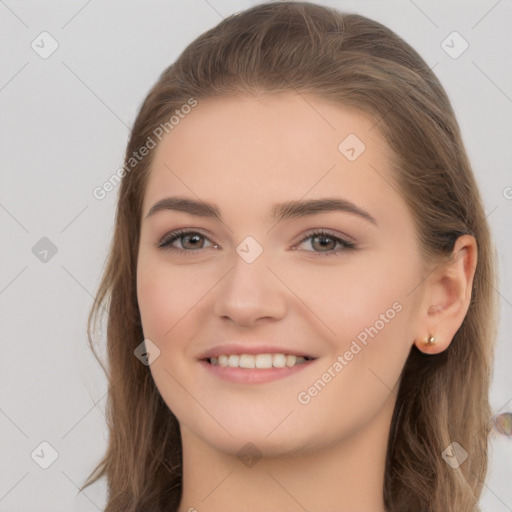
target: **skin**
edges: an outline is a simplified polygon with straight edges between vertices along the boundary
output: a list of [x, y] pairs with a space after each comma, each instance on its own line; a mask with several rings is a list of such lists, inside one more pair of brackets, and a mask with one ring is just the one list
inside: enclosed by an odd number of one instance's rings
[[[137, 274], [137, 293], [144, 333], [161, 351], [149, 368], [160, 393], [180, 422], [183, 451], [183, 494], [179, 511], [323, 511], [384, 512], [382, 493], [387, 440], [401, 372], [412, 345], [432, 354], [446, 349], [467, 312], [477, 255], [475, 240], [467, 234], [457, 240], [451, 261], [430, 267], [425, 264], [417, 244], [413, 216], [392, 183], [390, 150], [371, 120], [355, 110], [326, 102], [314, 96], [289, 93], [234, 96], [204, 100], [164, 138], [157, 148], [144, 197]], [[309, 352], [318, 358], [306, 368], [292, 376], [262, 384], [236, 384], [224, 381], [204, 369], [197, 359], [202, 352], [218, 344], [233, 341], [250, 345], [264, 341]], [[282, 201], [342, 196], [371, 213], [378, 226], [348, 212], [324, 212], [275, 224], [270, 218], [271, 204]], [[367, 327], [371, 326], [397, 302], [402, 308], [306, 405], [298, 400], [298, 394], [308, 390]], [[156, 202], [171, 195], [205, 200], [219, 205], [223, 221], [170, 210], [145, 216]], [[200, 231], [204, 239], [178, 238], [172, 246], [199, 253], [180, 254], [156, 247], [164, 235], [181, 228]], [[329, 239], [325, 248], [307, 234], [319, 228], [354, 242], [359, 250], [333, 254], [340, 246]], [[351, 132], [364, 142], [366, 149], [355, 161], [349, 161], [337, 148]], [[238, 255], [235, 248], [249, 235], [263, 248], [263, 253], [251, 264]], [[246, 465], [237, 454], [249, 441], [259, 450], [253, 465]], [[432, 348], [421, 343], [431, 333], [440, 341]]]

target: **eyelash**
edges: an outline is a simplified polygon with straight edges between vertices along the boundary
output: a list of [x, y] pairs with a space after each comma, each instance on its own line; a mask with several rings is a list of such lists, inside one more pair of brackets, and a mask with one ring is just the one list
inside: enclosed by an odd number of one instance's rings
[[[332, 250], [327, 252], [307, 251], [308, 252], [313, 252], [317, 256], [336, 256], [348, 250], [357, 250], [356, 244], [343, 239], [327, 231], [322, 230], [318, 230], [310, 233], [301, 240], [297, 245], [301, 245], [302, 243], [310, 238], [319, 237], [323, 237], [328, 238], [340, 244], [343, 248], [336, 250]], [[197, 231], [188, 231], [183, 229], [171, 232], [164, 236], [158, 244], [158, 248], [181, 254], [195, 255], [203, 249], [193, 250], [187, 250], [174, 247], [171, 246], [172, 243], [183, 236], [188, 235], [199, 235], [209, 241], [208, 237]]]

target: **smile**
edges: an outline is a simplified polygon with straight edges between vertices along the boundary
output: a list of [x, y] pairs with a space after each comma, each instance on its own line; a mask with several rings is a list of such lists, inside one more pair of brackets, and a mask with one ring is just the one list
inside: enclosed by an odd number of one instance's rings
[[257, 384], [269, 382], [293, 375], [304, 370], [316, 361], [316, 358], [280, 353], [263, 353], [259, 354], [224, 354], [217, 357], [210, 357], [199, 360], [199, 364], [212, 375], [225, 381], [241, 384]]
[[262, 369], [279, 368], [292, 367], [296, 365], [303, 364], [312, 358], [308, 358], [294, 355], [286, 355], [282, 353], [265, 353], [256, 355], [248, 354], [241, 354], [221, 355], [207, 359], [208, 362], [213, 365], [218, 365], [222, 367], [253, 369]]

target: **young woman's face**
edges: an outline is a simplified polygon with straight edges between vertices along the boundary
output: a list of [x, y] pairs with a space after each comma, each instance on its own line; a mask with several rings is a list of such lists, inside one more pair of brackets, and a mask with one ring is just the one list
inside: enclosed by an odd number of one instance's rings
[[[423, 267], [411, 215], [392, 181], [389, 149], [374, 123], [360, 113], [324, 102], [314, 96], [287, 94], [217, 98], [200, 102], [157, 146], [143, 204], [137, 275], [137, 294], [145, 337], [161, 351], [149, 368], [162, 397], [178, 419], [183, 432], [225, 452], [236, 453], [250, 441], [264, 455], [316, 449], [338, 442], [378, 421], [389, 424], [400, 374], [417, 333]], [[203, 206], [192, 206], [201, 200], [217, 210], [218, 218]], [[147, 215], [157, 203], [168, 198], [178, 198], [189, 202], [166, 201]], [[208, 361], [208, 356], [218, 356], [217, 366]], [[292, 356], [309, 356], [304, 363]]]

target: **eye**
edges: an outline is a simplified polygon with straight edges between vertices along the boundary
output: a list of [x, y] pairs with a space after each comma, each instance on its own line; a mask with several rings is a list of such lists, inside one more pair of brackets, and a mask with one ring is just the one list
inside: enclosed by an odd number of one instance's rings
[[[159, 248], [183, 254], [195, 254], [199, 253], [201, 249], [205, 248], [204, 241], [209, 239], [201, 233], [196, 231], [188, 231], [183, 229], [171, 232], [164, 236], [158, 244]], [[314, 250], [306, 252], [312, 252], [317, 256], [325, 256], [338, 255], [348, 250], [358, 250], [355, 244], [324, 230], [317, 230], [304, 237], [299, 243], [299, 245], [311, 239], [310, 245]], [[181, 243], [182, 248], [172, 245], [178, 241]], [[218, 245], [214, 244], [210, 247], [218, 248]], [[335, 251], [336, 245], [338, 247]]]
[[[203, 248], [205, 242], [201, 243], [201, 239], [208, 240], [207, 236], [195, 231], [177, 230], [165, 235], [158, 244], [158, 247], [164, 249], [179, 253], [196, 254]], [[172, 245], [174, 242], [179, 240], [184, 249], [179, 248]], [[213, 247], [218, 247], [217, 245], [213, 245]]]
[[[315, 249], [320, 249], [320, 251], [313, 251], [316, 256], [327, 256], [338, 255], [348, 250], [355, 250], [357, 249], [355, 244], [326, 231], [320, 230], [308, 234], [306, 237], [302, 239], [299, 245], [304, 243], [307, 240], [311, 239], [310, 245]], [[334, 251], [334, 249], [338, 244], [338, 249]]]

